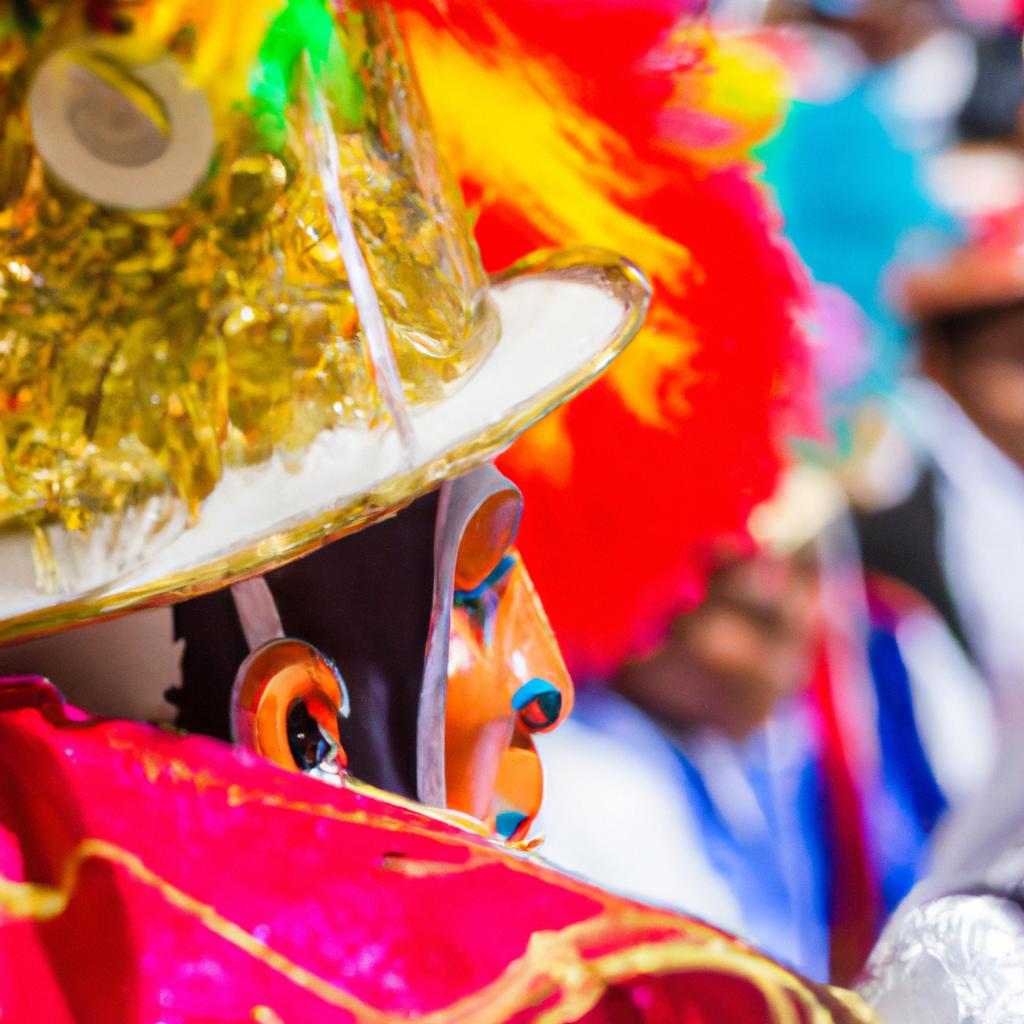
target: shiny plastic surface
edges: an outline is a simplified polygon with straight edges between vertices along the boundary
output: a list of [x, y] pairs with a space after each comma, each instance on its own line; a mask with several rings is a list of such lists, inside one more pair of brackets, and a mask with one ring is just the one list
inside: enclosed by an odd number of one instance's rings
[[337, 8], [317, 0], [193, 3], [177, 0], [99, 3], [23, 3], [0, 11], [0, 478], [0, 526], [31, 533], [39, 589], [75, 592], [98, 586], [138, 565], [197, 521], [201, 504], [229, 470], [279, 460], [296, 463], [318, 435], [335, 429], [380, 430], [407, 419], [409, 406], [439, 400], [492, 348], [500, 329], [461, 203], [434, 152], [418, 91], [387, 5], [359, 1]]
[[557, 727], [572, 710], [573, 688], [548, 622], [520, 557], [513, 549], [499, 558], [489, 578], [470, 591], [457, 591], [451, 621], [445, 725], [446, 806], [484, 820], [504, 839], [523, 839], [539, 809], [543, 793], [542, 768], [531, 737], [533, 733]]

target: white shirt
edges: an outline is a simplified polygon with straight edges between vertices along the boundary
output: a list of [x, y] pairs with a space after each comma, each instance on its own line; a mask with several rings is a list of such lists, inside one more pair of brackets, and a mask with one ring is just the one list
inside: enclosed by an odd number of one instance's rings
[[1024, 472], [979, 431], [956, 402], [936, 385], [920, 383], [912, 389], [911, 419], [938, 470], [937, 499], [940, 529], [940, 555], [948, 584], [970, 643], [999, 703], [1015, 702], [1024, 691]]
[[599, 720], [584, 722], [572, 716], [559, 729], [536, 738], [544, 770], [544, 796], [541, 814], [532, 832], [546, 837], [540, 854], [558, 866], [603, 887], [644, 902], [686, 912], [733, 933], [742, 931], [739, 908], [725, 881], [709, 866], [701, 835], [701, 827], [684, 798], [683, 767], [668, 741], [651, 719], [629, 703], [609, 693], [601, 699]]
[[[934, 875], [907, 901], [913, 903], [928, 893], [956, 885], [955, 878], [969, 877], [992, 858], [1009, 837], [1024, 828], [1024, 540], [1024, 472], [983, 435], [952, 398], [934, 384], [918, 382], [909, 391], [911, 424], [936, 467], [940, 559], [965, 632], [988, 685], [988, 707], [982, 694], [975, 698], [973, 710], [962, 704], [953, 729], [947, 731], [946, 754], [962, 758], [988, 755], [990, 779], [944, 821], [935, 840]], [[940, 665], [934, 665], [930, 680], [936, 707], [951, 705], [942, 692], [948, 681]]]

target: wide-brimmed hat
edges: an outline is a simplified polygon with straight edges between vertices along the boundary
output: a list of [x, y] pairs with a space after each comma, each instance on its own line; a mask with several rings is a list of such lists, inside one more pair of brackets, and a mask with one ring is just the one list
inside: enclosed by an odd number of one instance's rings
[[952, 249], [941, 259], [901, 269], [896, 287], [906, 315], [916, 323], [924, 324], [963, 312], [1000, 306], [1024, 300], [1024, 209], [1016, 208], [985, 219], [972, 238]]
[[933, 161], [929, 185], [941, 203], [955, 215], [961, 234], [928, 258], [908, 259], [895, 266], [891, 286], [898, 304], [909, 319], [920, 324], [964, 312], [1000, 306], [1024, 299], [1024, 158], [1009, 145], [964, 145]]
[[267, 569], [391, 513], [444, 479], [463, 473], [506, 447], [524, 428], [587, 385], [631, 339], [643, 316], [649, 287], [630, 262], [597, 249], [538, 254], [491, 280], [484, 276], [460, 199], [435, 154], [416, 84], [388, 8], [374, 0], [347, 4], [342, 13], [320, 0], [199, 3], [153, 0], [122, 6], [69, 1], [18, 5], [0, 26], [0, 560], [0, 640], [39, 633], [142, 605], [190, 596]]

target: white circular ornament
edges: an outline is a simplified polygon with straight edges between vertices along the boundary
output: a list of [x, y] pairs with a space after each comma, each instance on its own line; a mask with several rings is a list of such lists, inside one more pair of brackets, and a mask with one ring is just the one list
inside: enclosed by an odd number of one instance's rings
[[35, 145], [48, 169], [65, 184], [99, 205], [136, 210], [166, 209], [187, 197], [208, 172], [215, 145], [214, 126], [205, 93], [188, 83], [182, 65], [172, 57], [130, 68], [111, 54], [77, 44], [54, 52], [41, 66], [30, 89], [28, 105]]

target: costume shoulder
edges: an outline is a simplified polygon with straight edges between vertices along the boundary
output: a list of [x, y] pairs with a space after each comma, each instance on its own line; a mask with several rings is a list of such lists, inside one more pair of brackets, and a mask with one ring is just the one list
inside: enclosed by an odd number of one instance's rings
[[935, 471], [929, 467], [924, 469], [911, 491], [901, 500], [888, 507], [861, 513], [855, 519], [865, 567], [874, 578], [873, 587], [877, 597], [887, 603], [894, 593], [886, 581], [893, 581], [916, 593], [936, 610], [965, 651], [970, 650], [941, 562], [939, 548], [939, 516], [937, 504]]
[[34, 678], [0, 683], [0, 1003], [7, 1021], [284, 1021], [311, 1019], [374, 1021], [590, 1021], [680, 1019], [691, 1021], [868, 1020], [853, 999], [813, 985], [707, 925], [602, 893], [401, 800], [325, 785], [213, 740], [117, 721], [94, 721], [66, 706], [50, 685]]

